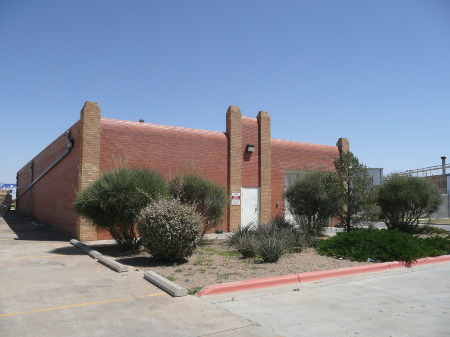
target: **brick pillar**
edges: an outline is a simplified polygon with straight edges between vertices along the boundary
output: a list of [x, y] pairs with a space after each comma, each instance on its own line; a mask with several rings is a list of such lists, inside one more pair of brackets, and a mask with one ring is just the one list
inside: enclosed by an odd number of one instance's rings
[[[97, 103], [93, 102], [86, 102], [81, 111], [80, 122], [80, 155], [79, 166], [78, 187], [78, 191], [83, 189], [99, 177], [100, 151], [100, 124], [101, 112]], [[77, 238], [81, 241], [97, 240], [97, 232], [95, 227], [88, 221], [82, 217], [78, 217], [77, 224]]]
[[345, 153], [350, 151], [350, 146], [349, 142], [347, 138], [339, 138], [337, 143], [336, 146], [338, 147], [339, 151], [340, 154]]
[[230, 106], [227, 111], [226, 116], [226, 129], [228, 140], [228, 189], [230, 200], [228, 207], [228, 231], [232, 231], [238, 228], [241, 222], [241, 206], [231, 206], [231, 197], [232, 193], [241, 193], [242, 155], [242, 115], [239, 108], [235, 106]]
[[257, 117], [258, 125], [259, 156], [259, 174], [260, 182], [259, 180], [260, 192], [260, 222], [264, 224], [269, 222], [272, 218], [271, 211], [271, 142], [271, 134], [270, 117], [268, 113], [264, 111], [260, 111]]

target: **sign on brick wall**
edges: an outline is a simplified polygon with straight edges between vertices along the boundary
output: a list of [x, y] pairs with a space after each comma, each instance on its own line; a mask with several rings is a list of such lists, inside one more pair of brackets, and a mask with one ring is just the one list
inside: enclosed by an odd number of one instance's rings
[[240, 206], [241, 204], [241, 194], [239, 193], [232, 193], [231, 200], [232, 207], [233, 206]]

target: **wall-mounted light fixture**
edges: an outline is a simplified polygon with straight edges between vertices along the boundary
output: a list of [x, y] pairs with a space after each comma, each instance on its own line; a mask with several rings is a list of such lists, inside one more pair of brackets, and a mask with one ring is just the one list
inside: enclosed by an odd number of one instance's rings
[[254, 152], [255, 148], [256, 147], [252, 144], [247, 144], [246, 147], [245, 151], [248, 152]]
[[67, 145], [67, 146], [70, 150], [73, 146], [74, 140], [72, 138], [71, 134], [71, 130], [68, 130], [65, 134], [66, 137], [68, 142]]

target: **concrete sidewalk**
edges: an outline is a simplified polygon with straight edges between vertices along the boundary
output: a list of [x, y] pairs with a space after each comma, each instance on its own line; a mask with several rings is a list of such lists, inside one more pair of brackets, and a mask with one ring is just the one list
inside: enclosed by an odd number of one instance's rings
[[403, 336], [407, 337], [440, 336], [450, 336], [450, 262], [442, 263], [332, 279], [307, 283], [203, 297], [206, 301], [248, 320], [280, 336]]

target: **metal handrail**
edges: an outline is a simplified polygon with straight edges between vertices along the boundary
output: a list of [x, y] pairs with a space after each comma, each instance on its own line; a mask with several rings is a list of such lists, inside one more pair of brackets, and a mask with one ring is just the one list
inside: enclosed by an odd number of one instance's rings
[[417, 169], [404, 171], [402, 172], [397, 172], [394, 174], [399, 175], [418, 175], [425, 176], [442, 175], [444, 171], [449, 172], [450, 174], [450, 164], [445, 164], [447, 165], [439, 165], [433, 166]]

